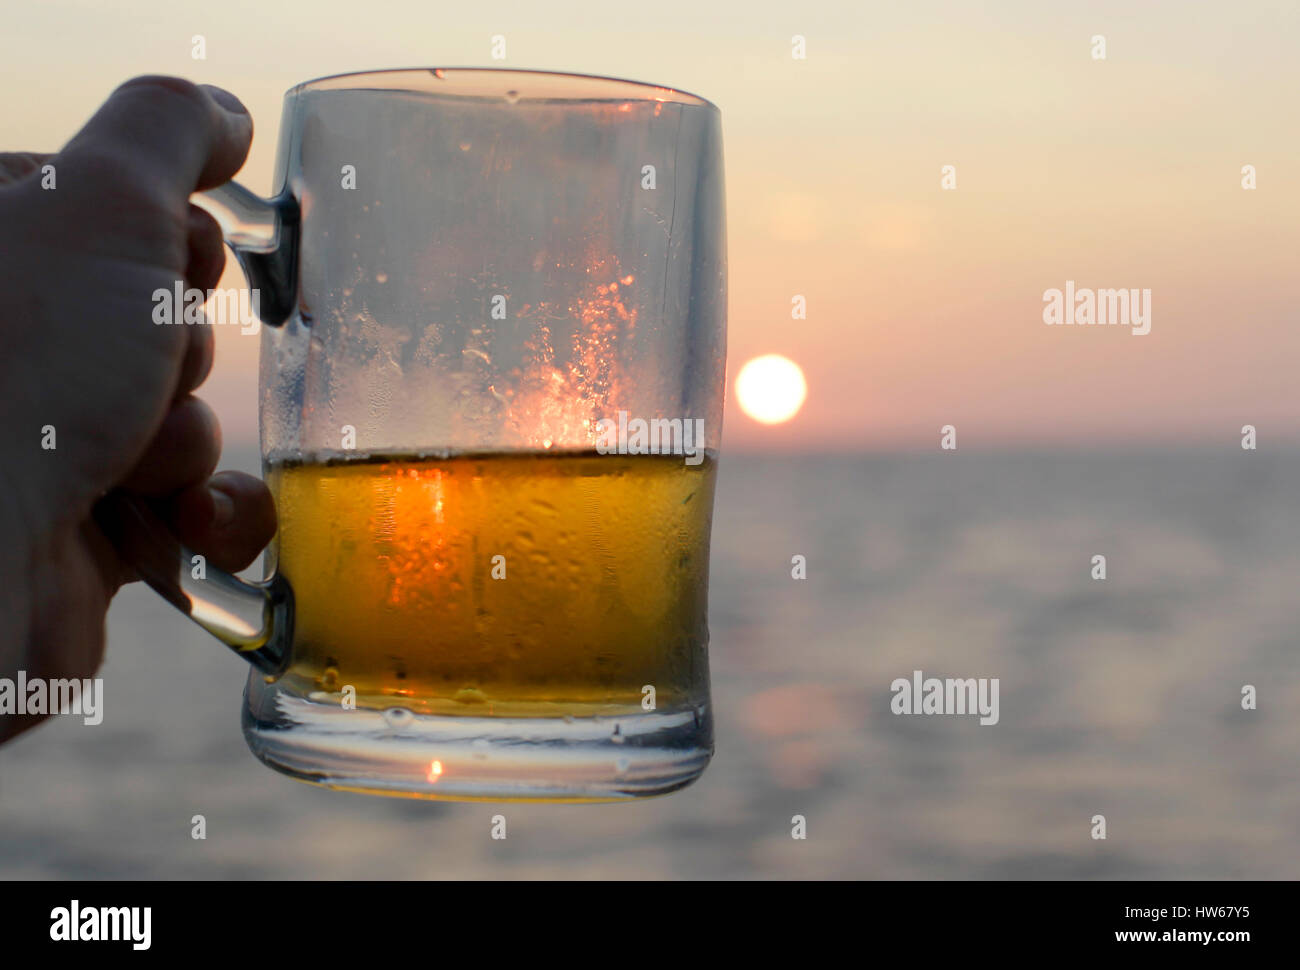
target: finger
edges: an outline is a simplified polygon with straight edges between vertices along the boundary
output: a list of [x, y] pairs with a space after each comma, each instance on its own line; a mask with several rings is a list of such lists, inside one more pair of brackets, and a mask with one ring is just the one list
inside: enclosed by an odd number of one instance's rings
[[198, 206], [190, 204], [188, 208], [187, 223], [188, 264], [186, 271], [186, 278], [190, 286], [206, 291], [214, 288], [219, 281], [225, 266], [226, 258], [223, 236], [220, 226], [212, 215]]
[[[188, 257], [186, 277], [189, 286], [206, 292], [215, 288], [224, 269], [225, 255], [222, 233], [217, 221], [205, 210], [190, 204], [187, 216], [187, 239]], [[210, 373], [214, 358], [214, 334], [211, 326], [206, 323], [189, 327], [189, 339], [177, 386], [176, 397], [181, 397], [198, 388]]]
[[271, 494], [261, 479], [239, 472], [225, 471], [215, 475], [205, 483], [194, 485], [182, 491], [171, 500], [169, 516], [172, 526], [181, 542], [220, 568], [229, 571], [237, 571], [250, 565], [275, 534], [276, 514]]
[[116, 90], [60, 154], [71, 165], [88, 158], [109, 162], [120, 173], [136, 173], [151, 184], [163, 184], [175, 198], [187, 198], [193, 192], [227, 182], [243, 164], [252, 138], [252, 118], [236, 97], [214, 86], [200, 86], [176, 77], [144, 76], [127, 81]]
[[215, 351], [215, 344], [213, 326], [206, 322], [189, 326], [189, 340], [178, 381], [175, 399], [179, 401], [196, 389], [204, 382], [212, 369]]
[[0, 184], [4, 184], [18, 180], [32, 174], [55, 156], [45, 153], [18, 152], [14, 153], [0, 153]]
[[220, 425], [215, 415], [205, 403], [195, 397], [187, 396], [173, 405], [143, 455], [121, 485], [130, 491], [152, 497], [169, 495], [208, 478], [219, 459], [221, 447]]

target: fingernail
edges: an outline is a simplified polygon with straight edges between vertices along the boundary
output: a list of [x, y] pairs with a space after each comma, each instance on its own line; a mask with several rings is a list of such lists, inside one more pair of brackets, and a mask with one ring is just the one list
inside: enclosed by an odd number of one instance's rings
[[201, 86], [220, 106], [230, 113], [244, 115], [248, 114], [247, 109], [235, 95], [219, 87], [205, 84]]
[[235, 504], [231, 497], [219, 489], [210, 487], [209, 491], [212, 496], [214, 509], [213, 518], [213, 525], [219, 529], [224, 528], [234, 521], [235, 515]]

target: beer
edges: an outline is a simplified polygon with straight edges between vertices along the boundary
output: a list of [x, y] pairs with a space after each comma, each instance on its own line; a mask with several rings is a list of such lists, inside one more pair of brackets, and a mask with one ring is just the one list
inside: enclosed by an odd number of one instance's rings
[[418, 713], [538, 717], [640, 713], [650, 685], [659, 712], [706, 702], [708, 696], [706, 601], [709, 538], [716, 466], [713, 457], [691, 466], [679, 455], [602, 455], [591, 452], [505, 452], [436, 458], [390, 455], [331, 461], [271, 463], [266, 474], [278, 505], [277, 566], [294, 590], [296, 624], [289, 686], [320, 700], [341, 700], [346, 685], [355, 688], [357, 707], [406, 707]]

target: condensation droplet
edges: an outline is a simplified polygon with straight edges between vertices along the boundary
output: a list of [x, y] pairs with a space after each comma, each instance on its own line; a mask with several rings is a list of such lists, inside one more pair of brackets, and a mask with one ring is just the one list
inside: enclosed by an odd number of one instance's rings
[[518, 90], [510, 90], [505, 93], [504, 97], [507, 102], [511, 104], [515, 104], [518, 103], [520, 96]]
[[414, 713], [408, 709], [397, 707], [385, 709], [382, 715], [385, 721], [391, 726], [395, 728], [400, 728], [408, 726], [414, 721]]
[[453, 698], [456, 702], [464, 704], [481, 704], [487, 702], [487, 696], [480, 690], [471, 686], [466, 686], [457, 691]]

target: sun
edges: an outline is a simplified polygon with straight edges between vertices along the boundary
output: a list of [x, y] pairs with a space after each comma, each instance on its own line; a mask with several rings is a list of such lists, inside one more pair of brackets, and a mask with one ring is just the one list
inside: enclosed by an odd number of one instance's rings
[[807, 384], [801, 368], [794, 362], [780, 355], [768, 354], [750, 360], [742, 366], [735, 382], [736, 396], [741, 409], [746, 415], [763, 424], [780, 424], [793, 418], [801, 408], [807, 396]]

